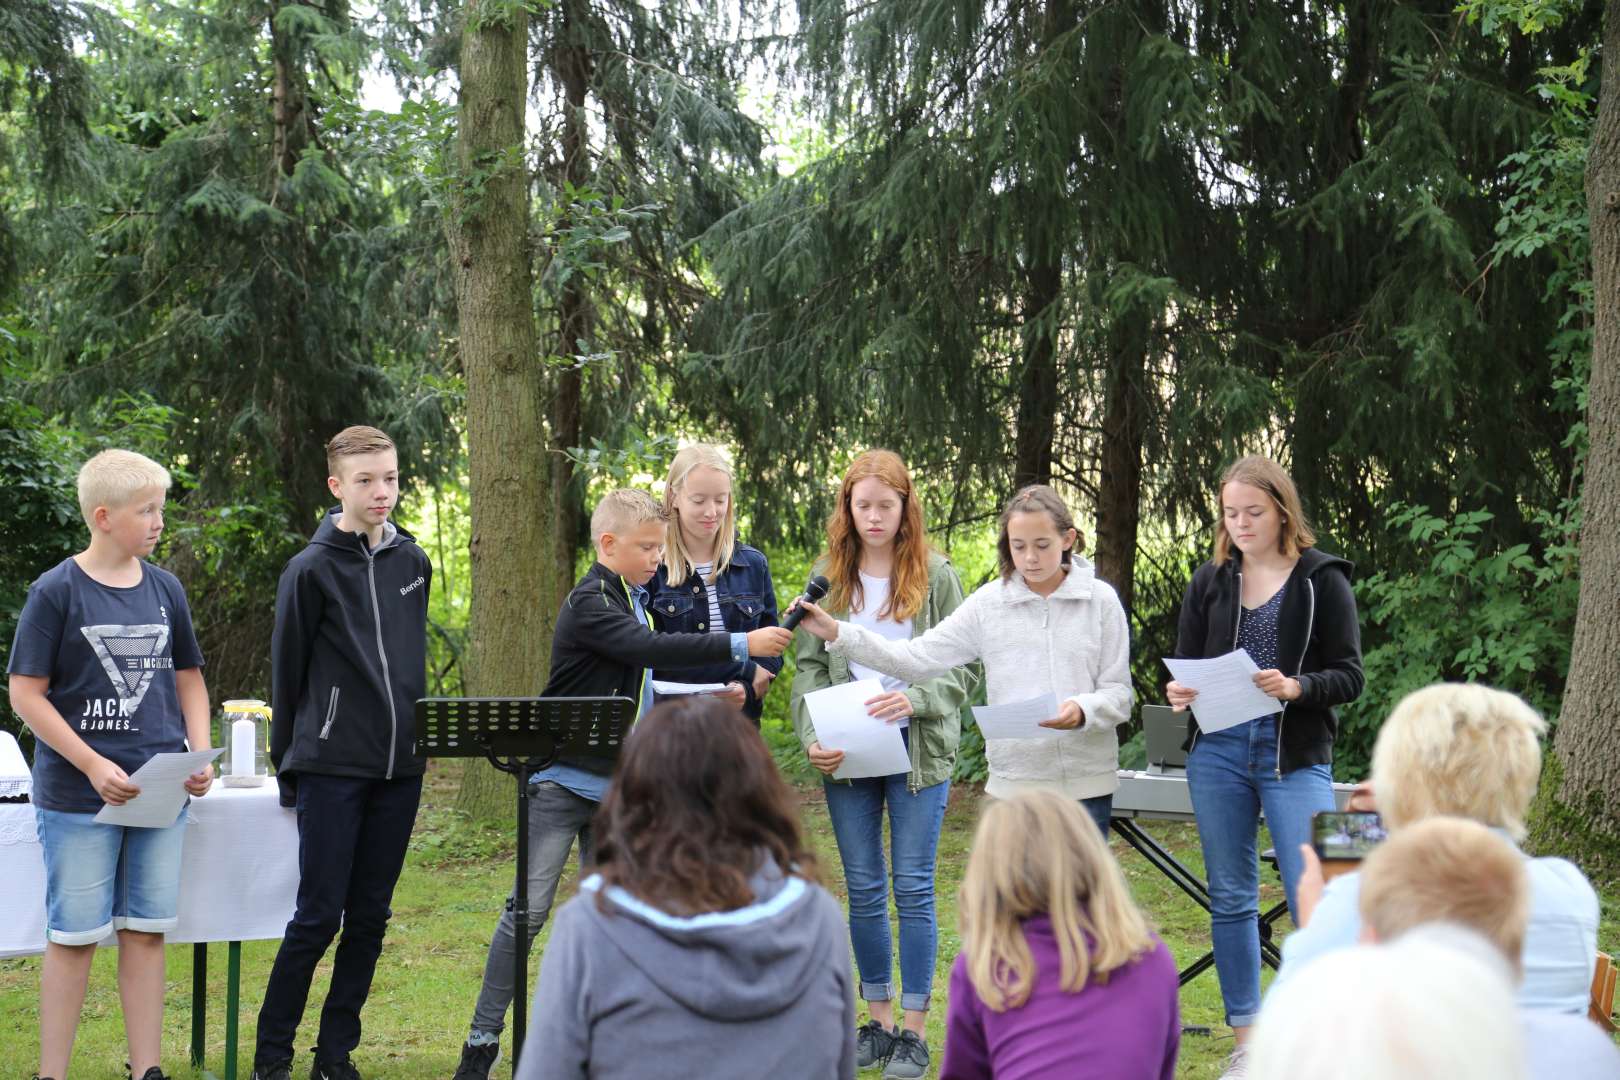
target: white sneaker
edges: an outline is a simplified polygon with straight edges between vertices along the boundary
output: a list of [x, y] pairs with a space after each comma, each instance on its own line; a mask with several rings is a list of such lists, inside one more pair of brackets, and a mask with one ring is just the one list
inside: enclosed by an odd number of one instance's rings
[[1228, 1057], [1220, 1080], [1244, 1080], [1248, 1075], [1246, 1047], [1239, 1046]]

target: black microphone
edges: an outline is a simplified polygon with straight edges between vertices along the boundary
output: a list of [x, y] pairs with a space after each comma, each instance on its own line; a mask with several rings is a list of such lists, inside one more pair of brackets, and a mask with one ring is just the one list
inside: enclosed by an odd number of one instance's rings
[[[829, 588], [829, 582], [824, 576], [814, 575], [808, 581], [801, 599], [811, 602], [816, 602], [825, 596]], [[786, 616], [780, 625], [785, 629], [794, 630], [802, 619], [805, 610], [801, 605]]]

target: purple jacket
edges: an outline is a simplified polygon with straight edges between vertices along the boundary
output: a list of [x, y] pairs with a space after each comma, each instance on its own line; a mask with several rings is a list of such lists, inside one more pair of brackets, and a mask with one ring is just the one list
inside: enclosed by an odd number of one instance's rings
[[940, 1080], [971, 1080], [993, 1076], [998, 1080], [1034, 1080], [1056, 1076], [1071, 1080], [1173, 1080], [1179, 1045], [1178, 977], [1172, 956], [1162, 941], [1137, 961], [1111, 973], [1106, 985], [1092, 980], [1077, 994], [1060, 988], [1060, 955], [1050, 920], [1044, 914], [1025, 921], [1024, 929], [1037, 969], [1030, 998], [1023, 1006], [996, 1013], [980, 1000], [967, 973], [965, 957], [959, 955], [952, 969], [945, 1047]]

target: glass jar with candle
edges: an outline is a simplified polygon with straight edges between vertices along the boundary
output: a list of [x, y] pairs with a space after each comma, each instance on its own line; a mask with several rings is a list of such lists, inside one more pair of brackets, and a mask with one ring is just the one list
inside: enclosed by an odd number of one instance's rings
[[223, 706], [224, 713], [220, 743], [224, 748], [220, 766], [222, 782], [228, 787], [251, 787], [264, 785], [268, 779], [267, 758], [268, 731], [271, 718], [271, 709], [261, 700], [227, 700]]

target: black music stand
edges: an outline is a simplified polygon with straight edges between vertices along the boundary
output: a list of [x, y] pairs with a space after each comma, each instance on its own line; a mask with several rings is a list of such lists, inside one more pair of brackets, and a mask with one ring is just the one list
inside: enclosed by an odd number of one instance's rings
[[526, 1032], [528, 925], [528, 777], [535, 771], [548, 767], [562, 754], [614, 760], [636, 714], [637, 702], [623, 697], [479, 698], [426, 698], [416, 701], [415, 720], [416, 752], [425, 757], [485, 757], [497, 769], [517, 778], [517, 863], [513, 907], [515, 927], [512, 1067], [515, 1073]]

